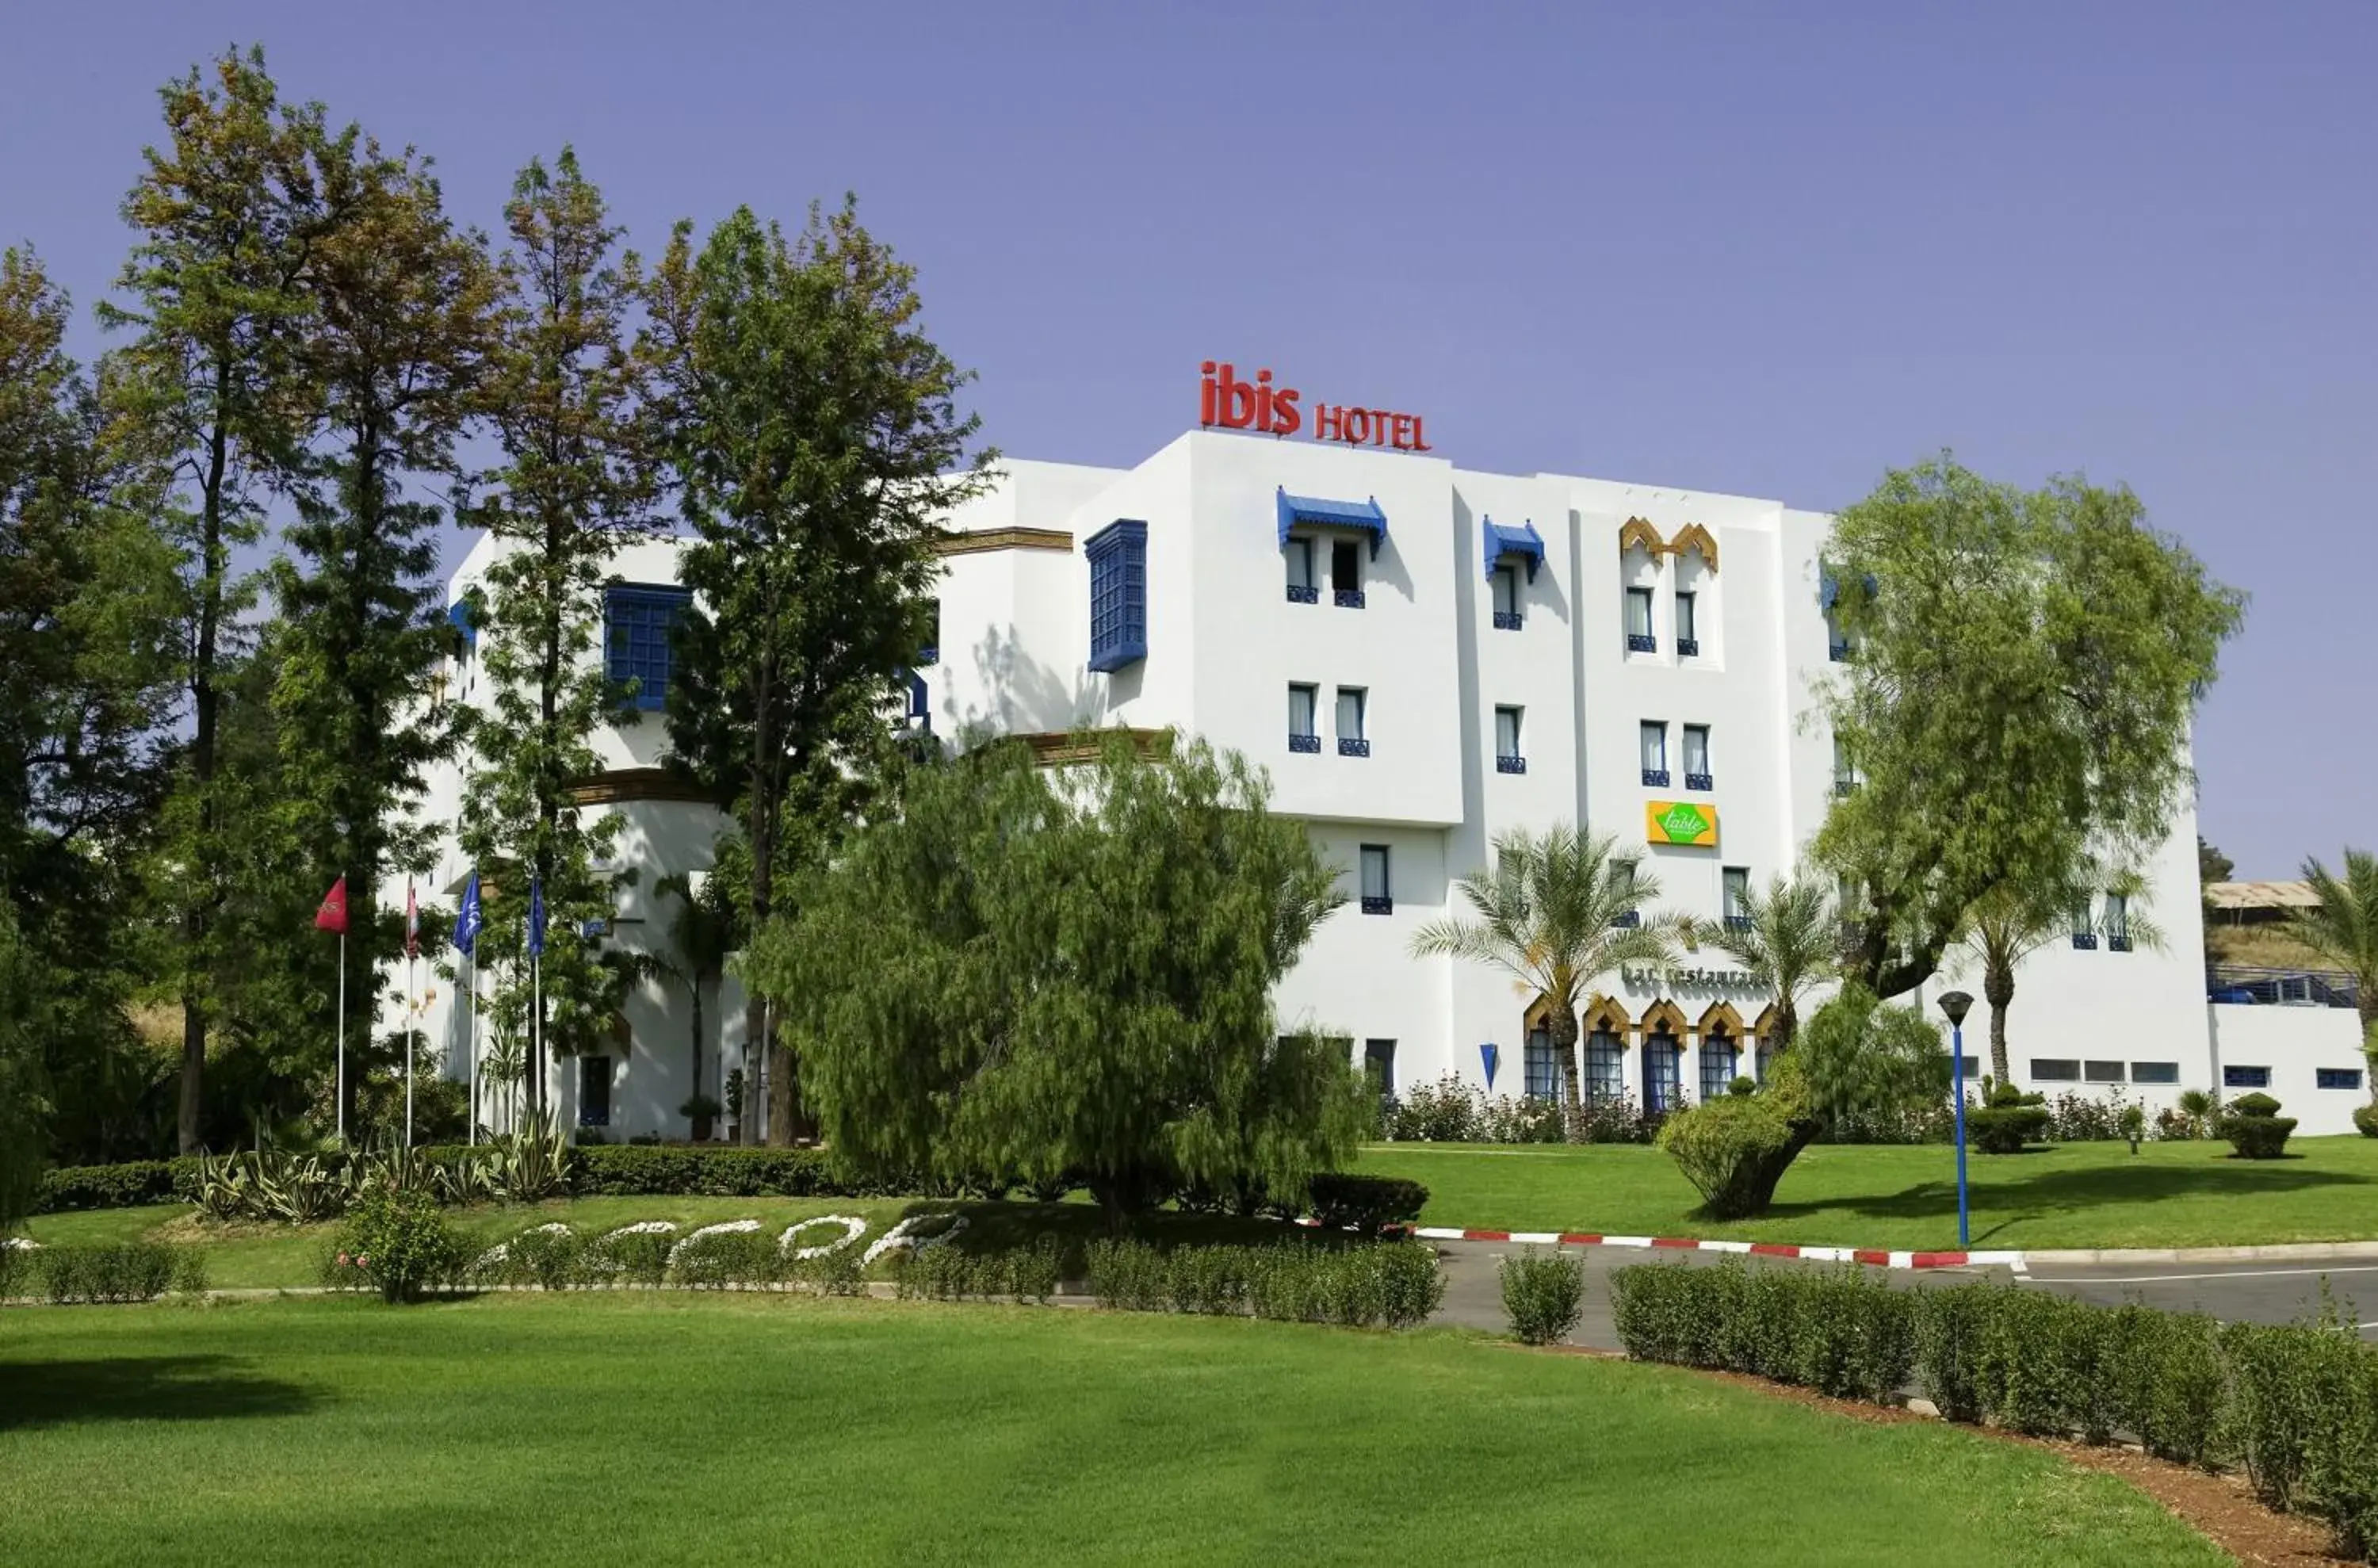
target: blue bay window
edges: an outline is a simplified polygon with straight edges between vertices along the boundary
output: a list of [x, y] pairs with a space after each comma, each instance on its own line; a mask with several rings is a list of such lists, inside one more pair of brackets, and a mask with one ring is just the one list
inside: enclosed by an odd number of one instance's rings
[[1142, 659], [1147, 656], [1147, 611], [1146, 524], [1140, 520], [1118, 520], [1090, 537], [1085, 547], [1090, 568], [1090, 670], [1111, 672]]
[[635, 683], [628, 705], [641, 711], [665, 710], [672, 667], [670, 636], [692, 599], [689, 590], [670, 585], [622, 584], [607, 588], [605, 606], [605, 642], [607, 676], [619, 684]]

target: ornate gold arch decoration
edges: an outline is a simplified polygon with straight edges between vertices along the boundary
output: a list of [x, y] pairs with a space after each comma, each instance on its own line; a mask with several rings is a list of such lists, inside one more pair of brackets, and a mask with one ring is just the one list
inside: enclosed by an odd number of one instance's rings
[[1666, 1033], [1682, 1042], [1687, 1035], [1688, 1026], [1686, 1017], [1673, 1001], [1663, 998], [1648, 1007], [1639, 1023], [1645, 1039], [1656, 1033]]
[[1669, 549], [1654, 526], [1643, 518], [1636, 516], [1628, 519], [1619, 530], [1618, 546], [1622, 556], [1631, 548], [1639, 547], [1644, 549], [1655, 560]]
[[1588, 1034], [1599, 1031], [1615, 1034], [1624, 1043], [1634, 1024], [1621, 1003], [1607, 995], [1597, 994], [1589, 998], [1581, 1022], [1582, 1031]]
[[1714, 573], [1718, 570], [1718, 550], [1713, 536], [1699, 523], [1690, 523], [1679, 531], [1665, 548], [1671, 556], [1681, 556], [1688, 550], [1695, 550], [1701, 554], [1710, 572]]
[[1746, 1033], [1743, 1022], [1735, 1007], [1729, 1002], [1718, 1001], [1706, 1009], [1693, 1028], [1697, 1041], [1708, 1038], [1713, 1029], [1720, 1025], [1723, 1026], [1727, 1037], [1738, 1043], [1744, 1040]]
[[1781, 1026], [1781, 1014], [1779, 1006], [1771, 1003], [1755, 1019], [1748, 1031], [1752, 1038], [1771, 1041]]

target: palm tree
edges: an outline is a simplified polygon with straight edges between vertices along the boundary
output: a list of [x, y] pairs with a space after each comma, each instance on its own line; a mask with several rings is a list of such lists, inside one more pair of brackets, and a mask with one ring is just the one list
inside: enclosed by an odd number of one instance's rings
[[1637, 872], [1634, 862], [1614, 859], [1615, 838], [1558, 824], [1540, 836], [1515, 829], [1495, 838], [1495, 867], [1460, 879], [1455, 884], [1476, 920], [1441, 919], [1423, 926], [1411, 944], [1415, 956], [1450, 956], [1496, 967], [1512, 975], [1522, 992], [1547, 1004], [1566, 1104], [1574, 1106], [1581, 1100], [1576, 1045], [1579, 1011], [1595, 983], [1623, 965], [1665, 965], [1675, 958], [1675, 935], [1684, 923], [1673, 915], [1642, 916], [1639, 907], [1658, 899], [1658, 882]]
[[2332, 874], [2316, 859], [2307, 859], [2302, 871], [2319, 902], [2317, 909], [2300, 913], [2294, 929], [2302, 941], [2343, 967], [2354, 979], [2365, 1052], [2373, 1066], [2369, 1083], [2373, 1102], [2378, 1104], [2378, 856], [2368, 850], [2347, 848], [2342, 878]]
[[723, 976], [726, 962], [739, 944], [739, 927], [719, 877], [705, 877], [698, 887], [687, 874], [670, 874], [655, 881], [655, 893], [676, 899], [677, 909], [667, 927], [667, 951], [636, 953], [633, 961], [639, 973], [675, 981], [688, 991], [691, 1002], [691, 1082], [692, 1097], [702, 1097], [704, 987], [714, 987]]
[[1840, 930], [1826, 881], [1803, 868], [1788, 879], [1776, 874], [1766, 889], [1746, 888], [1738, 914], [1723, 921], [1694, 921], [1687, 938], [1697, 947], [1707, 945], [1727, 955], [1776, 999], [1777, 1025], [1771, 1047], [1779, 1052], [1788, 1048], [1797, 1030], [1801, 997], [1836, 972], [1840, 949]]
[[[1965, 956], [1981, 969], [1984, 997], [1990, 1009], [1991, 1072], [1999, 1082], [2012, 1081], [2005, 1019], [2015, 992], [2015, 969], [2029, 955], [2074, 932], [2086, 932], [2132, 947], [2156, 951], [2165, 946], [2162, 929], [2143, 909], [2147, 890], [2144, 877], [2127, 869], [2104, 877], [2085, 865], [2081, 875], [2065, 887], [2019, 888], [2001, 882], [1969, 909], [1960, 936]], [[2102, 881], [2109, 899], [2120, 899], [2124, 912], [2118, 924], [2097, 921], [2087, 912], [2096, 883]]]

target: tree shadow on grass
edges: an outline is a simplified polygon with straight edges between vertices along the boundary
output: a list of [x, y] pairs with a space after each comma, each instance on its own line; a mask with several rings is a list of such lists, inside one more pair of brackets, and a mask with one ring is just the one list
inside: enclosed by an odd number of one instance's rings
[[244, 1359], [213, 1355], [114, 1357], [102, 1360], [0, 1361], [0, 1384], [7, 1388], [6, 1397], [0, 1400], [0, 1431], [32, 1427], [134, 1420], [188, 1420], [300, 1415], [313, 1410], [318, 1402], [314, 1393], [294, 1382], [254, 1374]]

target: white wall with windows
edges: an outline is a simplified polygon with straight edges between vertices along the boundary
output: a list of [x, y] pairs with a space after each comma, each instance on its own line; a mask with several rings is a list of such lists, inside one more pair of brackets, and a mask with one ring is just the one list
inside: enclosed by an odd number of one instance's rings
[[[1283, 1023], [1333, 1029], [1404, 1088], [1448, 1072], [1483, 1081], [1491, 1043], [1501, 1093], [1556, 1084], [1547, 1040], [1507, 975], [1410, 953], [1412, 932], [1453, 905], [1453, 879], [1486, 866], [1496, 834], [1573, 820], [1617, 835], [1664, 907], [1718, 918], [1794, 862], [1840, 790], [1860, 782], [1817, 714], [1816, 686], [1836, 668], [1821, 557], [1828, 518], [1761, 500], [1560, 476], [1473, 474], [1441, 459], [1219, 432], [1190, 432], [1128, 469], [1010, 461], [991, 490], [954, 513], [939, 596], [938, 660], [919, 672], [923, 722], [954, 743], [985, 733], [1057, 734], [1084, 723], [1180, 729], [1242, 753], [1270, 774], [1276, 811], [1305, 821], [1349, 896], [1279, 991]], [[2030, 1087], [2131, 1093], [2161, 1106], [2189, 1086], [2220, 1089], [2223, 1063], [2271, 1067], [2275, 1092], [2311, 1131], [2340, 1128], [2357, 1097], [2331, 1085], [2361, 1064], [2342, 1035], [2347, 1011], [2205, 1007], [2191, 811], [2147, 866], [2146, 908], [2170, 934], [2161, 949], [2114, 945], [2128, 911], [2093, 905], [2090, 945], [2054, 943], [2022, 966], [2012, 1019], [2015, 1079]], [[1704, 953], [1667, 971], [1610, 976], [1580, 1031], [1580, 1070], [1589, 1088], [1691, 1102], [1759, 1068], [1764, 996]], [[614, 1127], [682, 1133], [683, 1000], [654, 992], [628, 1009], [626, 1069], [610, 1087]], [[637, 801], [639, 832], [622, 852], [644, 874], [623, 907], [619, 940], [631, 943], [659, 873], [705, 864], [715, 814], [689, 802]], [[647, 715], [602, 737], [607, 769], [649, 769], [661, 759], [660, 722]], [[673, 541], [622, 552], [619, 578], [664, 588], [676, 581]], [[1666, 842], [1652, 817], [1679, 805], [1709, 829], [1698, 843]], [[720, 1052], [739, 1057], [739, 1003], [711, 1006]], [[450, 818], [458, 784], [450, 771], [433, 779], [427, 814]], [[1952, 969], [1914, 998], [1929, 1009], [1939, 992], [1979, 978]], [[486, 572], [485, 541], [456, 573], [454, 597]], [[449, 840], [437, 889], [450, 899], [461, 880]], [[1985, 1012], [1976, 1010], [1965, 1054], [1986, 1062]], [[462, 668], [454, 695], [474, 701]]]

